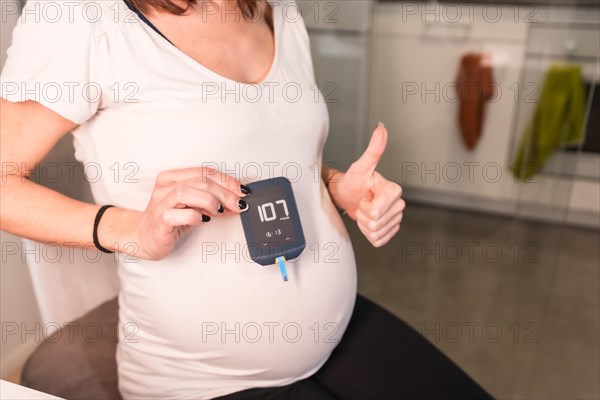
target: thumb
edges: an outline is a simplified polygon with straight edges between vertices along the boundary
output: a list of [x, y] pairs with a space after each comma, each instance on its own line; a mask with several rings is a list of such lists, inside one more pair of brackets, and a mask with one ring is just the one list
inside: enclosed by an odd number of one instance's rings
[[373, 134], [366, 150], [360, 158], [352, 164], [353, 172], [364, 174], [372, 174], [374, 171], [386, 148], [388, 137], [387, 130], [384, 125], [380, 122], [377, 126]]

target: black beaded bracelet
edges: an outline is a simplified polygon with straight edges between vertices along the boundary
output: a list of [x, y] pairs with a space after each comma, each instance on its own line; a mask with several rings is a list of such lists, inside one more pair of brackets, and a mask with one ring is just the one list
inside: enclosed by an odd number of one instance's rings
[[102, 252], [110, 254], [115, 253], [105, 248], [99, 243], [98, 236], [98, 227], [101, 219], [106, 210], [115, 206], [111, 205], [103, 205], [98, 211], [95, 218], [93, 230], [93, 241], [96, 248]]

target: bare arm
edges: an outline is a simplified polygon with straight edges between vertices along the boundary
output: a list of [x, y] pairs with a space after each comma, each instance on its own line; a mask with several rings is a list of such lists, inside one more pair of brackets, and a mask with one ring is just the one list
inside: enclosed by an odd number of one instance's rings
[[[85, 247], [92, 242], [93, 225], [99, 206], [78, 201], [41, 186], [27, 179], [27, 171], [43, 158], [63, 135], [75, 128], [75, 124], [36, 102], [13, 103], [0, 99], [0, 122], [2, 175], [0, 195], [0, 224], [2, 229], [14, 234], [42, 242], [51, 242], [70, 246]], [[173, 249], [177, 240], [196, 226], [210, 221], [210, 217], [242, 212], [246, 207], [240, 198], [248, 194], [248, 190], [232, 177], [210, 168], [199, 167], [165, 171], [159, 175], [147, 207], [143, 212], [113, 207], [105, 212], [98, 229], [99, 242], [102, 246], [111, 250], [130, 254], [139, 258], [159, 260], [167, 256]]]
[[[0, 223], [2, 230], [24, 237], [46, 243], [50, 242], [80, 247], [88, 245], [92, 240], [93, 221], [99, 206], [78, 201], [35, 183], [28, 179], [27, 175], [46, 155], [62, 136], [73, 130], [77, 125], [36, 102], [31, 101], [15, 103], [0, 99], [0, 159], [2, 166], [2, 174], [0, 184]], [[110, 209], [105, 214], [99, 227], [98, 236], [105, 247], [118, 251], [112, 243], [125, 244], [135, 239], [132, 234], [131, 225], [139, 213], [130, 210], [118, 209]]]

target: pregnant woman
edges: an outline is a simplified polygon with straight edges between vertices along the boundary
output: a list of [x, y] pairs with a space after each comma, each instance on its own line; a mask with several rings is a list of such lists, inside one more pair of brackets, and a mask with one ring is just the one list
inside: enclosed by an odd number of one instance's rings
[[[336, 398], [347, 392], [358, 398], [398, 398], [404, 393], [483, 395], [478, 387], [435, 350], [425, 350], [425, 340], [396, 337], [400, 321], [379, 328], [349, 324], [357, 298], [356, 270], [352, 246], [337, 209], [344, 209], [374, 246], [384, 245], [398, 231], [404, 207], [400, 187], [374, 171], [388, 141], [385, 126], [377, 125], [365, 154], [345, 173], [320, 166], [329, 123], [325, 100], [316, 86], [307, 33], [294, 1], [113, 0], [69, 2], [29, 1], [16, 29], [2, 76], [2, 162], [20, 166], [20, 171], [2, 174], [2, 228], [37, 241], [85, 245], [94, 239], [99, 250], [119, 253], [119, 323], [125, 337], [132, 334], [135, 340], [119, 340], [117, 354], [120, 393], [127, 399], [192, 398]], [[276, 266], [263, 267], [249, 259], [240, 217], [253, 193], [248, 186], [251, 182], [282, 176], [291, 181], [307, 245], [301, 257], [287, 262], [289, 281], [283, 282]], [[96, 205], [75, 201], [25, 179], [29, 172], [68, 131], [73, 133], [77, 159], [102, 173], [91, 185]], [[351, 332], [378, 332], [371, 346], [354, 346]], [[409, 377], [412, 362], [423, 375], [420, 381]], [[115, 165], [130, 172], [114, 176]], [[387, 343], [382, 343], [383, 330], [389, 328]]]

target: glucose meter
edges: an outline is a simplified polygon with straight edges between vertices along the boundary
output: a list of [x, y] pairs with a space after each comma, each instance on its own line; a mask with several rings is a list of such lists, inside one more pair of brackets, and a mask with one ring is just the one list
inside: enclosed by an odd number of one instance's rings
[[284, 177], [278, 177], [247, 184], [252, 194], [244, 198], [248, 206], [248, 210], [240, 215], [251, 259], [262, 266], [279, 264], [283, 279], [287, 282], [287, 274], [285, 268], [285, 261], [297, 258], [305, 248], [306, 244], [294, 195], [290, 181]]

